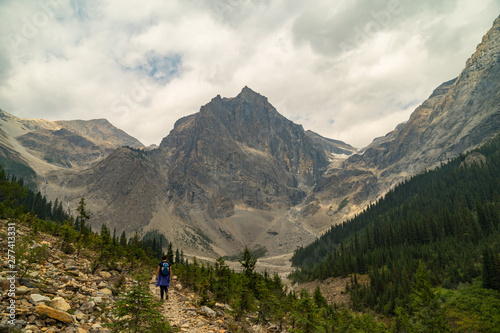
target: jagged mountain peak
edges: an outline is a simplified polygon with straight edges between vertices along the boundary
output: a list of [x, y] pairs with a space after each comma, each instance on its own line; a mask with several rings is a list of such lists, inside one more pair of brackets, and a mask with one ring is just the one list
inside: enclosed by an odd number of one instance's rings
[[245, 86], [237, 96], [229, 98], [226, 97], [222, 98], [218, 95], [207, 104], [201, 107], [200, 112], [203, 116], [207, 116], [211, 115], [222, 118], [218, 120], [221, 120], [229, 126], [238, 126], [242, 125], [242, 122], [261, 122], [272, 117], [276, 117], [281, 119], [285, 119], [268, 101], [267, 97], [260, 94]]
[[500, 16], [494, 20], [492, 27], [483, 37], [481, 43], [476, 47], [476, 51], [472, 55], [467, 61], [463, 72], [467, 72], [473, 70], [483, 70], [489, 68], [488, 64], [493, 60], [498, 59], [500, 52], [500, 46], [498, 42], [500, 39]]
[[264, 96], [256, 92], [247, 86], [244, 86], [241, 91], [236, 97], [236, 98], [245, 99], [261, 99], [267, 101], [267, 97]]
[[[201, 107], [200, 112], [183, 118], [178, 121], [171, 132], [162, 142], [160, 146], [163, 150], [183, 151], [183, 156], [187, 156], [192, 153], [199, 152], [202, 147], [211, 148], [207, 152], [217, 155], [224, 151], [240, 150], [244, 147], [267, 154], [272, 157], [288, 171], [293, 171], [300, 175], [308, 174], [315, 179], [321, 174], [320, 170], [328, 164], [324, 151], [318, 148], [306, 134], [301, 125], [296, 124], [284, 117], [268, 102], [267, 98], [246, 87], [234, 98], [224, 98], [216, 97], [207, 104]], [[305, 161], [308, 167], [301, 166]], [[237, 145], [242, 145], [238, 149]]]

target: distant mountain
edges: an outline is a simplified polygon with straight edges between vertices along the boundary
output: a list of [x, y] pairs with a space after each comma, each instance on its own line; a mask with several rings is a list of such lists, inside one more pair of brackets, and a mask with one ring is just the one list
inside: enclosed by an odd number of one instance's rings
[[143, 147], [142, 143], [115, 127], [104, 119], [93, 120], [49, 121], [41, 119], [26, 119], [18, 118], [0, 109], [0, 148], [1, 160], [9, 173], [35, 181], [36, 175], [42, 175], [49, 170], [55, 170], [60, 167], [69, 168], [77, 168], [88, 167], [100, 161], [120, 146]]
[[320, 145], [324, 150], [327, 154], [340, 155], [350, 156], [358, 151], [358, 149], [353, 147], [352, 146], [341, 141], [332, 139], [326, 138], [310, 130], [306, 130], [306, 135], [315, 143]]
[[254, 208], [267, 209], [274, 207], [288, 207], [298, 204], [305, 196], [304, 186], [311, 186], [316, 182], [328, 165], [325, 153], [321, 148], [314, 145], [301, 126], [293, 123], [278, 113], [266, 98], [245, 87], [236, 98], [222, 98], [218, 96], [201, 108], [199, 113], [179, 120], [172, 131], [162, 142], [154, 157], [159, 161], [165, 161], [169, 168], [166, 172], [173, 193], [180, 197], [190, 197], [188, 201], [201, 203], [208, 199], [222, 200], [227, 203], [210, 211], [214, 218], [232, 214], [231, 209], [235, 204], [242, 203]]
[[[323, 179], [316, 185], [314, 198], [324, 207], [319, 213], [330, 212], [331, 221], [340, 221], [359, 212], [368, 203], [373, 202], [395, 185], [411, 176], [438, 165], [487, 141], [500, 131], [500, 16], [477, 47], [476, 51], [466, 63], [465, 67], [457, 78], [444, 83], [434, 90], [430, 97], [415, 110], [408, 121], [400, 125], [394, 130], [383, 137], [375, 140], [359, 154], [355, 154], [346, 159], [341, 165], [330, 169]], [[334, 213], [326, 207], [337, 207], [343, 201], [350, 202], [344, 210]]]
[[248, 243], [269, 247], [271, 243], [275, 251], [284, 246], [289, 252], [303, 239], [313, 240], [315, 236], [296, 223], [286, 218], [287, 210], [303, 201], [312, 187], [321, 177], [329, 164], [324, 150], [312, 141], [300, 125], [295, 124], [278, 113], [265, 97], [245, 87], [238, 96], [231, 98], [215, 97], [197, 113], [178, 120], [169, 135], [163, 139], [159, 147], [152, 150], [137, 150], [130, 148], [122, 148], [89, 169], [61, 177], [57, 170], [46, 175], [53, 182], [43, 188], [52, 196], [56, 196], [58, 188], [65, 188], [65, 200], [70, 201], [82, 196], [86, 196], [90, 211], [95, 212], [91, 222], [98, 226], [104, 222], [110, 227], [130, 233], [140, 228], [144, 230], [157, 229], [187, 250], [207, 252], [211, 255], [232, 253]]
[[0, 113], [0, 162], [9, 163], [12, 171], [23, 165], [33, 172], [39, 187], [50, 199], [58, 197], [70, 208], [74, 210], [80, 197], [86, 197], [93, 226], [97, 228], [104, 223], [118, 232], [125, 231], [130, 235], [138, 229], [144, 232], [155, 229], [164, 234], [187, 254], [214, 256], [233, 254], [244, 246], [266, 248], [270, 254], [291, 253], [300, 245], [309, 243], [331, 226], [359, 212], [404, 179], [437, 165], [486, 141], [500, 131], [500, 67], [500, 17], [484, 38], [458, 78], [442, 84], [415, 111], [407, 121], [385, 136], [374, 140], [369, 146], [359, 150], [343, 142], [325, 138], [286, 119], [261, 95], [246, 87], [234, 98], [215, 97], [198, 112], [180, 119], [158, 147], [140, 148], [142, 144], [103, 120], [55, 122], [18, 119], [4, 112]]

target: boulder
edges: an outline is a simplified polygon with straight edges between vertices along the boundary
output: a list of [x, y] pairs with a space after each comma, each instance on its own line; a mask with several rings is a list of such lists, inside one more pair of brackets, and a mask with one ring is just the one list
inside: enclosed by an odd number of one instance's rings
[[103, 296], [110, 296], [112, 295], [112, 291], [111, 290], [107, 288], [103, 288], [98, 291], [98, 295], [99, 294]]
[[16, 288], [16, 294], [20, 295], [24, 295], [30, 292], [31, 290], [32, 289], [25, 286], [20, 286]]
[[206, 306], [202, 306], [201, 309], [202, 312], [209, 317], [214, 317], [216, 316], [216, 312], [210, 308]]
[[83, 303], [80, 307], [80, 311], [87, 313], [92, 311], [95, 306], [95, 303], [92, 301], [91, 301]]
[[45, 315], [53, 319], [63, 322], [68, 323], [72, 323], [73, 321], [73, 317], [65, 311], [59, 310], [53, 308], [43, 304], [40, 304], [35, 307], [35, 312], [40, 315]]
[[67, 311], [70, 309], [71, 309], [71, 307], [64, 298], [60, 297], [56, 297], [51, 301], [50, 301], [49, 305], [54, 308], [58, 310]]
[[29, 298], [29, 300], [32, 304], [37, 305], [37, 304], [42, 302], [46, 302], [50, 301], [50, 298], [39, 294], [31, 294]]
[[64, 268], [69, 269], [74, 269], [78, 268], [76, 266], [76, 261], [72, 259], [67, 260], [64, 264]]

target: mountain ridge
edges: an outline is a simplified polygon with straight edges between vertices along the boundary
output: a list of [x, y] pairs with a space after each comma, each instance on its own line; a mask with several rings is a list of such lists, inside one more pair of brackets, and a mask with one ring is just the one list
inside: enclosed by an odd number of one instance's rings
[[[89, 145], [84, 141], [78, 142], [78, 137], [86, 139], [96, 133], [104, 153], [98, 156], [90, 154], [79, 162], [66, 158], [71, 167], [63, 167], [46, 162], [36, 170], [43, 180], [38, 182], [40, 188], [50, 199], [63, 196], [67, 207], [73, 207], [80, 197], [86, 196], [90, 211], [94, 212], [91, 222], [96, 228], [105, 223], [108, 227], [127, 232], [157, 230], [188, 253], [218, 256], [234, 253], [245, 246], [266, 248], [272, 256], [293, 252], [297, 245], [306, 244], [330, 227], [356, 214], [403, 180], [477, 146], [500, 131], [500, 98], [498, 86], [500, 79], [500, 16], [488, 32], [457, 78], [440, 84], [406, 121], [387, 134], [360, 150], [337, 140], [324, 138], [283, 117], [268, 101], [266, 97], [245, 86], [237, 96], [230, 98], [217, 96], [195, 113], [179, 119], [157, 149], [141, 150], [131, 147], [105, 148], [117, 145], [90, 127], [73, 122], [71, 126], [79, 126], [79, 132], [67, 126], [70, 135], [65, 142], [76, 141], [75, 146]], [[37, 121], [30, 124], [32, 133], [39, 135], [49, 133], [48, 139], [69, 134], [57, 127], [45, 128], [56, 124]], [[1, 146], [15, 152], [16, 148], [37, 152], [36, 147], [11, 140], [9, 145]], [[26, 134], [27, 130], [17, 126], [16, 131]], [[39, 149], [38, 153], [42, 154], [49, 148]], [[2, 133], [0, 143], [6, 142]]]
[[[432, 93], [411, 115], [409, 119], [384, 136], [376, 139], [359, 153], [349, 157], [338, 167], [329, 171], [328, 175], [315, 187], [315, 193], [326, 192], [326, 196], [319, 194], [319, 200], [325, 206], [333, 201], [336, 205], [348, 198], [351, 210], [334, 219], [338, 222], [347, 217], [352, 217], [370, 202], [374, 202], [391, 188], [409, 177], [441, 164], [465, 151], [472, 149], [491, 138], [500, 128], [500, 90], [498, 86], [500, 81], [500, 17], [498, 17], [477, 48], [473, 55], [466, 61], [466, 65], [457, 78], [440, 84]], [[354, 187], [348, 196], [344, 189]]]

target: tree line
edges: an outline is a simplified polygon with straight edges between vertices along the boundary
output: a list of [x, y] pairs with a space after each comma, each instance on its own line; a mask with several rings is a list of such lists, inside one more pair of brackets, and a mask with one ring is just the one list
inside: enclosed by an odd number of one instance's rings
[[60, 237], [61, 241], [60, 247], [67, 254], [79, 253], [83, 249], [95, 251], [100, 255], [94, 258], [93, 270], [101, 268], [114, 268], [109, 266], [119, 262], [121, 258], [126, 258], [131, 265], [144, 260], [148, 262], [159, 259], [163, 254], [163, 248], [168, 247], [168, 254], [172, 261], [180, 263], [183, 259], [183, 253], [176, 250], [174, 255], [172, 243], [167, 240], [163, 244], [161, 236], [144, 238], [136, 232], [128, 238], [124, 230], [119, 237], [115, 228], [112, 232], [107, 225], [103, 224], [99, 231], [93, 231], [88, 221], [91, 217], [86, 210], [85, 198], [81, 198], [76, 209], [76, 216], [72, 216], [63, 207], [62, 202], [57, 199], [53, 203], [43, 196], [40, 191], [35, 192], [26, 186], [23, 180], [7, 174], [0, 165], [0, 219], [17, 219], [30, 225], [34, 234], [41, 231]]
[[[371, 308], [382, 314], [395, 315], [403, 308], [409, 310], [413, 279], [421, 262], [432, 273], [429, 278], [432, 287], [455, 289], [464, 284], [470, 284], [480, 278], [483, 287], [500, 291], [500, 135], [475, 151], [485, 157], [485, 162], [465, 163], [467, 155], [463, 154], [434, 170], [429, 170], [408, 180], [396, 187], [353, 219], [332, 227], [328, 232], [313, 243], [295, 251], [292, 262], [297, 269], [290, 277], [296, 282], [342, 276], [351, 276], [351, 282], [348, 286], [354, 308], [359, 309]], [[369, 285], [359, 285], [356, 275], [369, 275]]]
[[205, 305], [213, 307], [217, 303], [225, 304], [226, 308], [234, 317], [234, 321], [229, 323], [229, 331], [234, 332], [245, 332], [250, 331], [249, 325], [260, 324], [264, 325], [273, 324], [277, 331], [282, 331], [286, 328], [289, 332], [303, 333], [322, 332], [345, 332], [349, 331], [372, 332], [386, 332], [391, 330], [390, 326], [377, 320], [369, 314], [352, 313], [346, 306], [330, 305], [317, 287], [312, 294], [304, 290], [295, 291], [288, 288], [278, 274], [258, 273], [255, 269], [257, 258], [246, 246], [239, 256], [240, 270], [236, 271], [230, 268], [223, 258], [219, 258], [213, 263], [200, 262], [195, 256], [191, 261], [187, 260], [184, 264], [175, 266], [175, 273], [182, 285], [192, 289], [200, 295], [199, 305]]

